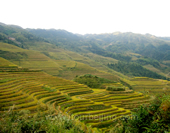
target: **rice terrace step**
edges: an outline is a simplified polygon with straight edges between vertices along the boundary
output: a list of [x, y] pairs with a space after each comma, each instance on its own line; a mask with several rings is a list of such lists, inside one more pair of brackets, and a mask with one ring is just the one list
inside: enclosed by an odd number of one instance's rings
[[[19, 69], [16, 71], [6, 71], [0, 72], [0, 113], [2, 114], [12, 109], [13, 111], [28, 110], [31, 112], [31, 116], [35, 115], [38, 110], [41, 110], [41, 113], [46, 113], [52, 107], [56, 112], [61, 112], [66, 115], [70, 117], [78, 120], [88, 126], [90, 125], [92, 130], [96, 129], [103, 131], [108, 131], [112, 126], [116, 120], [122, 117], [131, 115], [131, 110], [143, 104], [148, 104], [153, 99], [148, 95], [144, 95], [143, 93], [132, 90], [130, 90], [127, 86], [125, 90], [117, 91], [118, 89], [114, 91], [109, 90], [105, 89], [94, 89], [90, 88], [85, 85], [81, 84], [68, 80], [63, 79], [49, 75], [41, 71], [30, 71], [27, 69]], [[141, 83], [147, 79], [145, 78], [141, 80], [137, 79], [130, 80], [135, 83], [137, 89], [137, 85], [141, 85]], [[156, 81], [150, 78], [146, 83], [146, 85], [150, 85], [151, 83]], [[115, 87], [124, 86], [120, 83], [114, 83], [111, 85], [115, 85]], [[163, 84], [157, 83], [158, 86]], [[7, 70], [7, 68], [5, 69], [2, 70]]]

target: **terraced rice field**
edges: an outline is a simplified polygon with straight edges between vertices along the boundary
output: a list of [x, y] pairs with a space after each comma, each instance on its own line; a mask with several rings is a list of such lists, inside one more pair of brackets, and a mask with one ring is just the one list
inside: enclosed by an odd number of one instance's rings
[[139, 77], [131, 79], [131, 81], [134, 85], [133, 86], [134, 90], [137, 91], [144, 93], [146, 93], [151, 95], [155, 94], [153, 95], [158, 94], [170, 94], [170, 86], [169, 81], [165, 80], [158, 79], [154, 79], [145, 77]]
[[[130, 115], [133, 108], [138, 106], [142, 104], [147, 104], [152, 99], [148, 96], [146, 96], [141, 93], [130, 91], [132, 90], [120, 91], [108, 91], [104, 89], [92, 89], [86, 86], [75, 82], [52, 76], [40, 71], [32, 71], [24, 72], [19, 70], [16, 72], [0, 72], [0, 114], [11, 109], [15, 111], [23, 110], [30, 110], [33, 115], [39, 110], [47, 113], [48, 108], [52, 107], [57, 111], [55, 112], [61, 111], [72, 118], [78, 119], [87, 125], [91, 125], [93, 129], [97, 128], [105, 132], [109, 131], [109, 129], [116, 119], [120, 118], [126, 115]], [[115, 86], [123, 86], [120, 84], [115, 84]]]
[[152, 99], [148, 96], [145, 96], [141, 93], [139, 93], [131, 91], [121, 92], [123, 93], [118, 92], [114, 94], [111, 94], [111, 92], [105, 90], [99, 89], [93, 89], [94, 92], [90, 94], [83, 94], [76, 97], [78, 99], [73, 99], [73, 100], [58, 104], [61, 106], [61, 110], [73, 118], [77, 118], [81, 121], [88, 125], [91, 125], [92, 128], [96, 128], [100, 129], [104, 132], [108, 131], [110, 126], [114, 123], [114, 120], [126, 115], [130, 115], [131, 113], [131, 109], [138, 106], [142, 104], [147, 104]]

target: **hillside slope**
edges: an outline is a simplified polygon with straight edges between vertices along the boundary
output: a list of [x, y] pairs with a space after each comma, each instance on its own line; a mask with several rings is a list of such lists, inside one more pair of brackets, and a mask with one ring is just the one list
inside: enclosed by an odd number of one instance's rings
[[[81, 55], [89, 57], [89, 55], [91, 55], [95, 54], [95, 56], [91, 56], [90, 58], [101, 63], [106, 66], [109, 63], [115, 63], [118, 61], [130, 62], [134, 62], [146, 68], [149, 70], [157, 73], [159, 71], [159, 74], [164, 76], [166, 77], [165, 72], [166, 74], [168, 70], [169, 72], [169, 67], [165, 62], [166, 60], [166, 62], [170, 60], [170, 42], [165, 40], [164, 38], [160, 38], [149, 34], [144, 35], [131, 33], [122, 33], [118, 32], [110, 34], [90, 34], [82, 36], [74, 34], [61, 30], [47, 30], [37, 29], [39, 30], [33, 29], [29, 29], [27, 30], [39, 37], [43, 37], [49, 41], [52, 41], [55, 45], [80, 53]], [[108, 62], [108, 58], [113, 59], [112, 62]], [[146, 65], [150, 65], [153, 66], [148, 69], [148, 68], [149, 67], [145, 67]], [[155, 67], [156, 64], [156, 69], [158, 69], [158, 71], [155, 71], [155, 69], [150, 69]], [[61, 35], [58, 34], [60, 33]]]
[[[58, 30], [52, 29], [48, 30], [42, 29], [23, 29], [19, 26], [0, 24], [0, 37], [1, 47], [0, 56], [14, 63], [19, 66], [26, 67], [33, 69], [42, 69], [46, 72], [53, 75], [62, 77], [68, 79], [73, 79], [77, 75], [81, 75], [90, 73], [94, 75], [102, 76], [116, 79], [120, 78], [124, 78], [128, 79], [127, 75], [128, 76], [132, 77], [136, 75], [132, 74], [121, 73], [116, 70], [118, 69], [112, 69], [108, 67], [108, 64], [114, 64], [120, 62], [128, 62], [135, 63], [143, 67], [149, 71], [153, 72], [158, 73], [159, 77], [164, 76], [163, 79], [167, 79], [169, 75], [166, 75], [170, 67], [168, 63], [169, 59], [169, 50], [170, 44], [169, 42], [151, 35], [143, 35], [131, 33], [116, 33], [110, 34], [88, 35], [84, 35], [84, 36], [71, 33], [64, 30]], [[150, 65], [150, 68], [145, 66]], [[154, 68], [157, 68], [156, 72]], [[164, 53], [162, 51], [165, 49]]]

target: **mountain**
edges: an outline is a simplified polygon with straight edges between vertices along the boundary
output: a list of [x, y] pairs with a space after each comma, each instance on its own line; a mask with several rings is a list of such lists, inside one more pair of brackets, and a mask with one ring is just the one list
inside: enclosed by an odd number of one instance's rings
[[162, 61], [163, 60], [169, 60], [170, 58], [170, 42], [166, 41], [155, 36], [149, 34], [143, 35], [140, 34], [136, 34], [128, 32], [129, 33], [117, 33], [109, 34], [91, 35], [86, 35], [86, 38], [90, 39], [94, 39], [102, 48], [108, 51], [118, 53], [124, 53], [131, 52], [139, 54], [143, 56], [151, 57], [151, 58]]
[[27, 29], [27, 31], [28, 31], [36, 36], [44, 38], [50, 42], [51, 43], [56, 45], [57, 46], [70, 50], [77, 52], [80, 52], [85, 51], [79, 47], [82, 45], [83, 45], [83, 42], [85, 42], [83, 37], [79, 35], [79, 36], [77, 35], [64, 30], [60, 30], [50, 29], [49, 30], [43, 29]]
[[[73, 79], [77, 75], [88, 74], [90, 73], [94, 75], [106, 77], [111, 79], [128, 78], [136, 76], [140, 76], [156, 78], [168, 79], [169, 77], [168, 73], [170, 69], [170, 43], [167, 38], [162, 38], [154, 36], [149, 34], [144, 34], [146, 35], [131, 33], [132, 32], [124, 33], [118, 32], [107, 34], [90, 34], [82, 35], [74, 34], [70, 32], [64, 30], [46, 29], [24, 29], [18, 26], [4, 24], [0, 23], [0, 57], [1, 57], [17, 65], [34, 69], [41, 69], [50, 74], [68, 79]], [[140, 69], [139, 71], [135, 71], [135, 74], [130, 68], [128, 72], [124, 66], [125, 65], [128, 67], [136, 67], [133, 69]], [[113, 64], [111, 68], [109, 64]], [[145, 74], [141, 74], [142, 70]]]
[[119, 53], [127, 55], [130, 52], [138, 54], [145, 56], [161, 61], [170, 59], [170, 42], [167, 41], [158, 37], [148, 34], [144, 35], [131, 33], [131, 32], [126, 33], [122, 33], [118, 32], [110, 34], [88, 34], [83, 36], [79, 36], [75, 34], [73, 34], [63, 30], [58, 30], [50, 29], [52, 30], [32, 29], [28, 29], [30, 32], [37, 36], [42, 37], [55, 44], [58, 46], [61, 46], [67, 49], [72, 50], [76, 52], [86, 52], [88, 51], [101, 55], [101, 54], [106, 56], [109, 52], [113, 53]]
[[[118, 77], [112, 74], [105, 72], [109, 70], [105, 66], [94, 61], [87, 57], [83, 56], [78, 53], [67, 50], [60, 47], [55, 44], [50, 43], [45, 39], [41, 37], [38, 37], [34, 35], [28, 31], [27, 30], [8, 25], [0, 25], [2, 30], [0, 30], [1, 37], [0, 40], [0, 57], [9, 61], [15, 64], [16, 65], [23, 67], [27, 67], [33, 69], [41, 69], [49, 74], [56, 76], [57, 76], [68, 79], [72, 79], [78, 75], [89, 74], [89, 73], [100, 76], [101, 77], [107, 78], [111, 78], [116, 80], [119, 78]], [[27, 38], [31, 35], [32, 39]], [[25, 41], [20, 41], [20, 39], [24, 40], [25, 38]], [[22, 37], [18, 39], [18, 36]]]

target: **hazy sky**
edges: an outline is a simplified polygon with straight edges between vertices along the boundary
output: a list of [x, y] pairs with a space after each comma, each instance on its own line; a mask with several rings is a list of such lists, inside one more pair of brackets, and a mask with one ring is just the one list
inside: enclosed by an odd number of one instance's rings
[[149, 33], [158, 36], [170, 36], [170, 0], [1, 0], [0, 3], [1, 4], [0, 11], [0, 22], [8, 24], [13, 24], [18, 25], [24, 28], [41, 28], [50, 29], [48, 28], [63, 29], [75, 33], [83, 34], [90, 33], [110, 33], [118, 31], [122, 32], [126, 32], [143, 33], [141, 34]]

